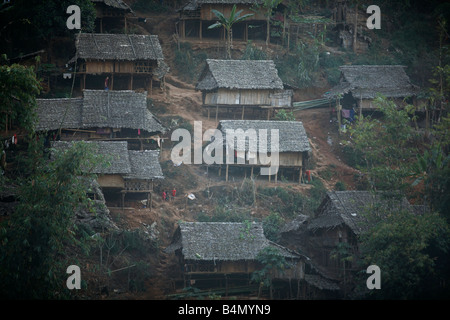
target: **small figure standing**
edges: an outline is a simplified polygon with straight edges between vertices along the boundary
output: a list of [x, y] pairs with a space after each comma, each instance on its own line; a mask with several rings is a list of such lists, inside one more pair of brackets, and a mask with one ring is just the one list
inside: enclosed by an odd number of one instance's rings
[[172, 191], [172, 195], [175, 199], [176, 194], [176, 190], [174, 187]]
[[163, 201], [165, 201], [167, 196], [166, 192], [164, 191], [163, 190], [162, 197]]
[[106, 77], [105, 82], [105, 91], [108, 91], [108, 85], [109, 77]]

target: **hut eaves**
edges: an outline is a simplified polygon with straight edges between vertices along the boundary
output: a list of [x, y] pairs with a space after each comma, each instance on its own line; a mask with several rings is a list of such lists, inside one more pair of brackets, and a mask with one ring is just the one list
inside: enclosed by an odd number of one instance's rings
[[274, 63], [272, 60], [223, 60], [207, 59], [205, 68], [196, 87], [197, 90], [206, 91], [215, 90], [219, 88], [232, 89], [256, 89], [260, 90], [269, 89], [283, 89], [284, 87]]
[[[280, 152], [307, 152], [311, 150], [310, 143], [303, 125], [301, 121], [281, 121], [259, 120], [221, 120], [219, 124], [218, 128], [222, 133], [224, 140], [226, 139], [226, 133], [228, 129], [235, 130], [242, 129], [244, 132], [250, 129], [256, 130], [258, 141], [250, 141], [247, 138], [245, 145], [236, 144], [236, 150], [243, 151], [259, 152], [261, 149], [259, 144], [263, 142], [260, 138], [261, 129], [267, 130], [267, 151], [272, 152], [276, 151]], [[272, 134], [272, 130], [278, 130], [279, 140], [278, 150], [271, 150], [272, 141], [271, 140]], [[253, 145], [257, 146], [258, 150], [249, 150]], [[230, 143], [228, 140], [226, 143]]]
[[341, 72], [341, 79], [339, 84], [323, 95], [325, 98], [335, 98], [337, 95], [351, 92], [355, 98], [372, 99], [380, 94], [388, 98], [397, 98], [413, 96], [417, 94], [419, 90], [418, 86], [414, 85], [410, 80], [405, 71], [405, 67], [400, 65], [346, 65], [339, 68]]
[[280, 254], [284, 257], [298, 259], [299, 255], [270, 241], [264, 236], [262, 224], [253, 222], [250, 226], [244, 223], [220, 222], [182, 222], [179, 226], [180, 237], [177, 242], [171, 245], [165, 252], [173, 251], [177, 249], [181, 249], [185, 260], [212, 261], [227, 261], [250, 260], [256, 260], [259, 252], [266, 247], [273, 247], [278, 249]]

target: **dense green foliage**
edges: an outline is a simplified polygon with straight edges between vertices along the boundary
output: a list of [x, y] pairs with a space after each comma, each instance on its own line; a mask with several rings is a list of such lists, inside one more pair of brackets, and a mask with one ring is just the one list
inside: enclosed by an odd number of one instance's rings
[[[75, 236], [75, 227], [73, 217], [75, 209], [82, 205], [89, 206], [89, 200], [87, 194], [89, 183], [94, 176], [89, 173], [98, 162], [90, 145], [80, 142], [65, 152], [55, 152], [54, 160], [50, 162], [39, 156], [35, 158], [33, 173], [28, 178], [21, 182], [19, 193], [20, 201], [13, 215], [0, 227], [0, 266], [1, 284], [0, 297], [11, 299], [39, 299], [62, 298], [67, 297], [68, 293], [65, 287], [65, 269], [75, 261], [68, 261], [70, 249], [74, 246], [82, 245]], [[33, 139], [30, 143], [30, 153], [42, 152], [41, 148], [32, 143]]]
[[[379, 97], [374, 101], [383, 115], [380, 119], [367, 117], [358, 119], [349, 129], [351, 145], [361, 156], [362, 164], [359, 168], [367, 175], [370, 190], [401, 191], [405, 194], [411, 194], [429, 210], [419, 215], [408, 211], [395, 210], [376, 217], [367, 212], [371, 227], [359, 237], [362, 267], [374, 264], [380, 267], [381, 273], [382, 290], [371, 290], [368, 297], [390, 299], [407, 299], [449, 297], [449, 291], [441, 285], [450, 279], [448, 273], [450, 237], [448, 221], [449, 187], [449, 176], [450, 164], [447, 146], [450, 142], [448, 138], [449, 121], [445, 116], [435, 127], [431, 141], [426, 141], [422, 132], [420, 136], [413, 125], [412, 115], [407, 111], [411, 108], [400, 109], [392, 101]], [[423, 182], [423, 188], [417, 188]]]
[[40, 91], [40, 85], [36, 78], [33, 67], [26, 67], [18, 64], [14, 64], [10, 66], [6, 65], [0, 65], [0, 125], [4, 128], [12, 119], [12, 123], [22, 128], [26, 128], [29, 130], [33, 130], [35, 115], [34, 110], [36, 106], [36, 95], [38, 95]]
[[96, 15], [93, 2], [88, 0], [16, 0], [11, 2], [11, 5], [0, 13], [1, 28], [0, 41], [8, 45], [2, 50], [7, 50], [9, 55], [14, 54], [14, 56], [24, 52], [27, 53], [32, 50], [42, 49], [42, 42], [47, 43], [54, 37], [69, 36], [79, 32], [79, 30], [69, 30], [65, 24], [70, 15], [65, 12], [70, 5], [76, 5], [80, 7], [81, 23], [81, 28], [83, 32], [92, 32], [95, 26], [94, 23]]
[[368, 232], [362, 235], [360, 248], [363, 258], [363, 265], [366, 266], [374, 264], [380, 267], [381, 273], [381, 290], [373, 290], [368, 293], [371, 298], [388, 299], [432, 299], [449, 297], [449, 291], [440, 285], [448, 280], [448, 267], [449, 259], [448, 254], [450, 235], [448, 225], [439, 213], [429, 213], [422, 215], [414, 215], [407, 211], [398, 211], [387, 216], [383, 221], [378, 223]]

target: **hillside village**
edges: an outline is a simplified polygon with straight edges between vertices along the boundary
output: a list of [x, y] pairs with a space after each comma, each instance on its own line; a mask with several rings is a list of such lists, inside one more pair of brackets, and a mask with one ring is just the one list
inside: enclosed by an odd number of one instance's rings
[[[81, 267], [82, 289], [69, 292], [71, 299], [139, 300], [214, 299], [355, 299], [368, 298], [366, 265], [359, 264], [360, 237], [374, 226], [372, 218], [403, 212], [412, 215], [428, 215], [434, 210], [416, 191], [400, 192], [393, 190], [374, 192], [359, 155], [349, 147], [356, 140], [351, 127], [365, 116], [384, 121], [377, 100], [380, 94], [401, 109], [415, 108], [415, 119], [408, 126], [424, 133], [432, 123], [447, 116], [448, 104], [439, 113], [428, 111], [425, 92], [429, 85], [426, 75], [410, 66], [389, 62], [384, 55], [390, 46], [377, 30], [365, 27], [368, 16], [364, 5], [355, 10], [354, 1], [299, 1], [293, 14], [293, 1], [277, 1], [268, 19], [264, 1], [194, 0], [167, 2], [135, 0], [92, 0], [96, 13], [93, 31], [72, 30], [70, 36], [52, 38], [48, 48], [11, 58], [7, 61], [37, 68], [42, 89], [36, 100], [34, 132], [44, 146], [48, 161], [56, 159], [78, 142], [85, 142], [105, 164], [88, 169], [97, 179], [82, 183], [89, 202], [73, 209], [74, 223], [91, 248], [87, 255], [77, 246], [68, 248], [66, 259]], [[22, 199], [19, 182], [21, 158], [28, 153], [27, 130], [10, 119], [3, 122], [2, 135], [3, 144], [2, 173], [8, 183], [2, 184], [0, 214], [1, 223], [8, 223]], [[249, 16], [233, 25], [232, 39], [224, 27], [208, 28], [219, 20], [215, 10], [227, 17], [236, 13]], [[225, 138], [229, 132], [235, 132], [237, 141], [219, 141], [218, 135]], [[207, 162], [204, 157], [211, 149], [217, 162]], [[189, 134], [190, 141], [180, 140], [179, 132]], [[448, 294], [448, 283], [435, 291]], [[278, 165], [275, 171], [271, 165], [276, 153]], [[181, 142], [190, 148], [179, 154]]]

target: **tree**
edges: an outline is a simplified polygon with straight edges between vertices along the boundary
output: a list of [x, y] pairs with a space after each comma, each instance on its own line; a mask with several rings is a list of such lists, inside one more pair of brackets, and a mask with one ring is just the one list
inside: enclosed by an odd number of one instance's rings
[[[449, 226], [444, 216], [449, 214], [441, 206], [448, 207], [449, 167], [448, 147], [450, 143], [448, 136], [449, 121], [444, 117], [440, 127], [436, 127], [432, 142], [428, 143], [420, 137], [411, 125], [413, 115], [409, 113], [409, 107], [402, 109], [390, 101], [380, 96], [373, 100], [384, 117], [377, 119], [358, 117], [356, 122], [349, 127], [351, 146], [359, 153], [363, 163], [360, 168], [368, 177], [372, 190], [385, 190], [392, 194], [396, 191], [412, 191], [416, 192], [418, 201], [424, 201], [427, 209], [423, 214], [416, 214], [408, 210], [387, 210], [376, 215], [368, 211], [366, 216], [371, 218], [368, 230], [358, 237], [362, 269], [366, 269], [368, 265], [376, 264], [381, 270], [381, 290], [370, 291], [369, 297], [389, 299], [411, 299], [445, 296], [450, 296], [449, 290], [439, 284], [449, 281], [448, 269], [450, 260], [448, 250], [450, 245]], [[425, 182], [424, 187], [418, 185], [421, 180]]]
[[[442, 282], [448, 281], [448, 267], [449, 229], [445, 220], [437, 213], [431, 213], [420, 215], [415, 215], [408, 211], [393, 212], [377, 223], [367, 232], [360, 236], [360, 251], [362, 259], [362, 270], [371, 265], [377, 265], [381, 271], [381, 290], [371, 290], [367, 297], [379, 299], [421, 299], [446, 298], [450, 296], [449, 290], [440, 286]], [[358, 282], [366, 284], [364, 280]], [[364, 272], [364, 277], [368, 277]]]
[[270, 42], [270, 21], [272, 17], [273, 11], [282, 1], [283, 0], [264, 0], [264, 1], [262, 5], [265, 10], [266, 20], [266, 46], [268, 46]]
[[278, 249], [273, 247], [266, 247], [259, 252], [257, 256], [257, 260], [263, 265], [262, 269], [253, 272], [251, 279], [253, 281], [261, 284], [264, 286], [269, 288], [270, 296], [272, 300], [272, 280], [275, 272], [282, 272], [287, 264], [285, 259], [280, 253]]
[[224, 14], [214, 9], [211, 10], [219, 20], [215, 23], [209, 26], [208, 29], [219, 28], [217, 27], [222, 27], [226, 30], [227, 36], [227, 46], [226, 44], [227, 59], [231, 59], [232, 37], [232, 26], [236, 23], [244, 20], [254, 15], [255, 14], [247, 14], [240, 16], [243, 10], [236, 11], [236, 5], [233, 5], [230, 14], [228, 18], [224, 16]]
[[70, 5], [76, 5], [80, 8], [81, 18], [81, 28], [83, 32], [92, 32], [95, 28], [96, 11], [93, 2], [89, 0], [16, 0], [11, 2], [11, 8], [4, 13], [0, 13], [0, 20], [3, 26], [0, 40], [5, 43], [11, 43], [10, 51], [9, 55], [22, 53], [22, 50], [31, 50], [42, 49], [42, 43], [48, 46], [51, 39], [58, 37], [71, 36], [79, 30], [69, 30], [65, 24], [70, 15], [66, 11]]
[[39, 83], [36, 78], [33, 67], [28, 67], [17, 64], [10, 65], [12, 66], [4, 65], [0, 66], [0, 110], [1, 114], [0, 119], [2, 127], [8, 131], [8, 123], [13, 122], [14, 121], [18, 126], [29, 130], [33, 128], [35, 117], [34, 110], [36, 106], [36, 97], [39, 93], [41, 88]]
[[394, 102], [381, 96], [379, 96], [373, 100], [376, 107], [384, 116], [380, 119], [372, 119], [370, 116], [366, 117], [360, 116], [349, 128], [350, 146], [362, 157], [363, 165], [358, 168], [367, 175], [372, 190], [404, 190], [410, 185], [411, 173], [411, 168], [418, 151], [415, 143], [416, 135], [414, 130], [410, 125], [413, 116], [406, 110], [398, 108]]
[[54, 159], [50, 162], [42, 156], [42, 149], [35, 139], [31, 139], [29, 153], [34, 154], [40, 150], [40, 157], [36, 157], [36, 162], [31, 175], [22, 181], [19, 192], [19, 203], [12, 215], [0, 225], [0, 297], [10, 299], [48, 299], [63, 298], [69, 294], [64, 282], [67, 277], [65, 271], [68, 266], [74, 264], [73, 260], [68, 261], [68, 252], [75, 247], [82, 245], [75, 236], [74, 210], [81, 205], [88, 206], [90, 200], [87, 196], [88, 188], [85, 183], [96, 177], [90, 173], [94, 167], [98, 165], [98, 160], [91, 145], [84, 142], [78, 142], [65, 152], [55, 152]]

